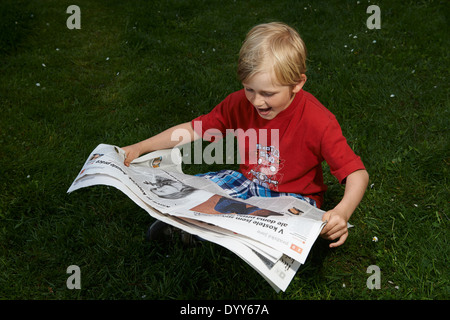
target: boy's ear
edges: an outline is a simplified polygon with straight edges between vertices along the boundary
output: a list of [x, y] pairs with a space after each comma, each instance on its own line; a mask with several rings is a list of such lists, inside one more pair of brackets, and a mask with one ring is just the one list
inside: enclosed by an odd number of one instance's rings
[[306, 74], [302, 74], [302, 78], [300, 82], [295, 85], [294, 85], [293, 89], [293, 93], [298, 93], [302, 88], [306, 82], [307, 81], [307, 77]]

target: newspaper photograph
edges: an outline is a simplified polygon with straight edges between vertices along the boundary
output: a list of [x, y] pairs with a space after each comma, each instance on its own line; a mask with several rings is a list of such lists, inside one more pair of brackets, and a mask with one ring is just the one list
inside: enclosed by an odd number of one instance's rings
[[67, 192], [95, 185], [105, 185], [112, 186], [122, 191], [133, 201], [155, 218], [198, 236], [203, 239], [223, 246], [236, 254], [249, 264], [267, 280], [276, 291], [285, 290], [300, 265], [304, 263], [312, 246], [323, 228], [322, 216], [324, 212], [295, 197], [266, 198], [254, 197], [246, 200], [230, 198], [222, 188], [205, 178], [184, 174], [181, 169], [181, 152], [177, 149], [156, 151], [135, 159], [128, 168], [123, 164], [125, 156], [123, 150], [115, 146], [100, 143], [90, 155]]

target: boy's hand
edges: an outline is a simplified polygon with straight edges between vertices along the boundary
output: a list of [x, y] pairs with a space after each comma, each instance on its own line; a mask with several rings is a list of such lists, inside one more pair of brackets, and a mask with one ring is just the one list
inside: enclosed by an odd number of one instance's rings
[[124, 165], [128, 167], [132, 161], [141, 155], [141, 151], [139, 145], [137, 144], [133, 144], [135, 145], [132, 145], [120, 148], [123, 149], [125, 152], [125, 156]]
[[360, 202], [363, 196], [369, 180], [369, 176], [366, 170], [358, 170], [347, 176], [345, 190], [343, 198], [335, 208], [326, 212], [323, 216], [322, 221], [328, 221], [321, 233], [321, 237], [330, 240], [334, 240], [338, 239], [337, 241], [330, 244], [330, 248], [337, 247], [343, 244], [346, 240], [348, 236], [348, 232], [347, 223], [356, 208]]
[[326, 212], [323, 216], [322, 221], [328, 221], [324, 228], [322, 230], [320, 234], [322, 238], [329, 240], [334, 240], [339, 239], [338, 241], [334, 242], [329, 245], [330, 248], [337, 247], [343, 244], [346, 240], [348, 236], [347, 220], [345, 219], [343, 214], [333, 208], [332, 210]]

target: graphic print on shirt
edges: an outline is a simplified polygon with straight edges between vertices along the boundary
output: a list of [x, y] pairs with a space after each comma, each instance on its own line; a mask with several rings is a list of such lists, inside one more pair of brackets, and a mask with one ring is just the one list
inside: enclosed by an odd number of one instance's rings
[[278, 148], [274, 146], [265, 146], [260, 144], [256, 144], [256, 156], [257, 162], [248, 173], [248, 178], [254, 182], [259, 184], [274, 191], [278, 191], [278, 186], [282, 179], [283, 174], [279, 172], [282, 168], [282, 162], [283, 162], [280, 158], [280, 152]]

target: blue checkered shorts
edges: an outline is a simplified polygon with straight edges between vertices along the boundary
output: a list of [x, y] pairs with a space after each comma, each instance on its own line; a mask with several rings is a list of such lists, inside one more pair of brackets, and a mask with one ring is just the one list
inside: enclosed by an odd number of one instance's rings
[[222, 188], [231, 197], [236, 198], [247, 199], [254, 196], [263, 197], [269, 197], [292, 196], [307, 202], [312, 205], [316, 206], [315, 200], [303, 196], [299, 194], [293, 193], [277, 192], [264, 187], [246, 178], [242, 173], [232, 170], [222, 170], [217, 172], [211, 172], [195, 175], [208, 179], [212, 181]]

